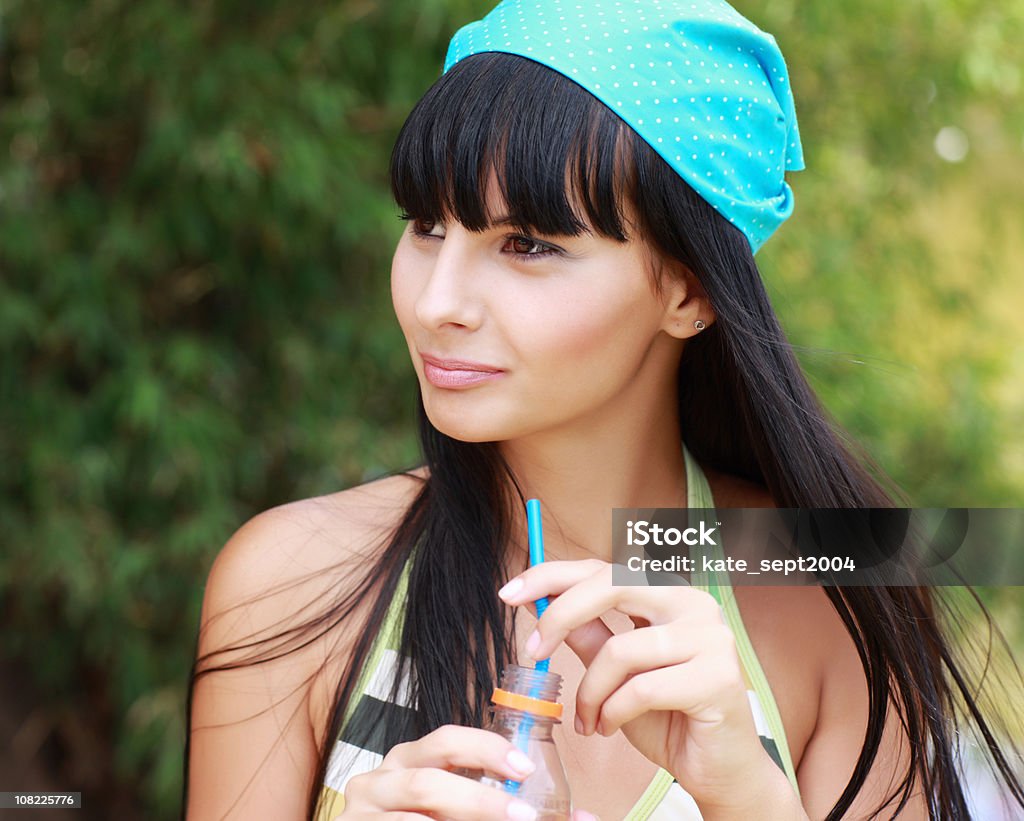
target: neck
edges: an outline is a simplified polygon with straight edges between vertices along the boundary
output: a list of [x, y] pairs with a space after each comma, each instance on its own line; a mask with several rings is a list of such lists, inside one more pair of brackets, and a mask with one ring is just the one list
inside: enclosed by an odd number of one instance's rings
[[[610, 561], [612, 552], [611, 523], [613, 507], [686, 507], [686, 476], [675, 391], [660, 392], [664, 400], [641, 410], [620, 403], [602, 418], [501, 443], [502, 454], [508, 462], [526, 498], [539, 498], [542, 507], [546, 561], [594, 558]], [[526, 511], [513, 524], [513, 550], [509, 557], [511, 573], [520, 573], [527, 561]]]

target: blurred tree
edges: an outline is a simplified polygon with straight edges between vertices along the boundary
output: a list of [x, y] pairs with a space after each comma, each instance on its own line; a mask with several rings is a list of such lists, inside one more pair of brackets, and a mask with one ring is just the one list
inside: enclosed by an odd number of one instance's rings
[[[389, 306], [387, 272], [399, 224], [385, 184], [390, 145], [411, 105], [438, 75], [448, 37], [492, 4], [467, 0], [369, 0], [173, 3], [166, 0], [47, 0], [9, 0], [0, 11], [0, 511], [6, 545], [0, 555], [0, 652], [18, 662], [60, 784], [89, 792], [104, 818], [117, 800], [149, 819], [175, 815], [180, 787], [183, 697], [206, 568], [239, 523], [260, 510], [293, 499], [332, 491], [415, 461], [412, 370]], [[1024, 363], [1021, 344], [1024, 118], [1018, 45], [1024, 37], [1023, 0], [838, 4], [827, 0], [751, 0], [736, 7], [778, 38], [790, 64], [809, 170], [793, 176], [797, 213], [757, 258], [786, 325], [828, 407], [923, 504], [1020, 504], [1024, 487], [1024, 447], [1017, 432], [1024, 413]]]

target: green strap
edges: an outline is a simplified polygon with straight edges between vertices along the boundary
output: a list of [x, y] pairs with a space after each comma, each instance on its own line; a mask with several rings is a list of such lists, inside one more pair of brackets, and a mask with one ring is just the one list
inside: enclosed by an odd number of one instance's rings
[[381, 657], [386, 649], [397, 650], [400, 645], [407, 594], [408, 578], [412, 560], [411, 555], [403, 567], [395, 591], [378, 633], [374, 640], [366, 662], [361, 669], [356, 686], [349, 700], [341, 727], [346, 726], [355, 710], [358, 702], [367, 688], [371, 677], [378, 667]]
[[[758, 696], [771, 734], [777, 745], [786, 774], [799, 797], [799, 787], [783, 722], [767, 679], [745, 628], [735, 595], [727, 573], [716, 573], [713, 579], [708, 578], [708, 574], [702, 572], [693, 574], [691, 580], [694, 586], [708, 590], [722, 606], [726, 620], [736, 639], [738, 653], [751, 687]], [[686, 464], [688, 508], [715, 508], [712, 492], [702, 469], [684, 445], [683, 449]], [[724, 552], [719, 544], [713, 548], [713, 558], [724, 558]]]

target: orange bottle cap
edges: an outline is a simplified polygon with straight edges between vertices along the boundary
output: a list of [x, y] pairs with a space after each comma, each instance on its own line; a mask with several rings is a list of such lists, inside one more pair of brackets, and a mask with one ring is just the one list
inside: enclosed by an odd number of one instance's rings
[[551, 717], [557, 719], [561, 717], [563, 708], [560, 703], [545, 700], [510, 692], [499, 688], [494, 688], [491, 700], [495, 704], [521, 710], [538, 716]]

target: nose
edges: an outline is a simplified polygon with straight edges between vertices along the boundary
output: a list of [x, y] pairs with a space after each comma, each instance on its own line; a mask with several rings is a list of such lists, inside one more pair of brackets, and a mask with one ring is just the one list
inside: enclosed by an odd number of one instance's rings
[[448, 227], [444, 238], [439, 244], [439, 249], [432, 259], [432, 264], [415, 305], [416, 316], [423, 327], [433, 330], [449, 327], [460, 327], [472, 330], [480, 326], [482, 315], [482, 310], [474, 274], [475, 267], [479, 264], [479, 260], [474, 261], [473, 241], [474, 235], [456, 223]]

